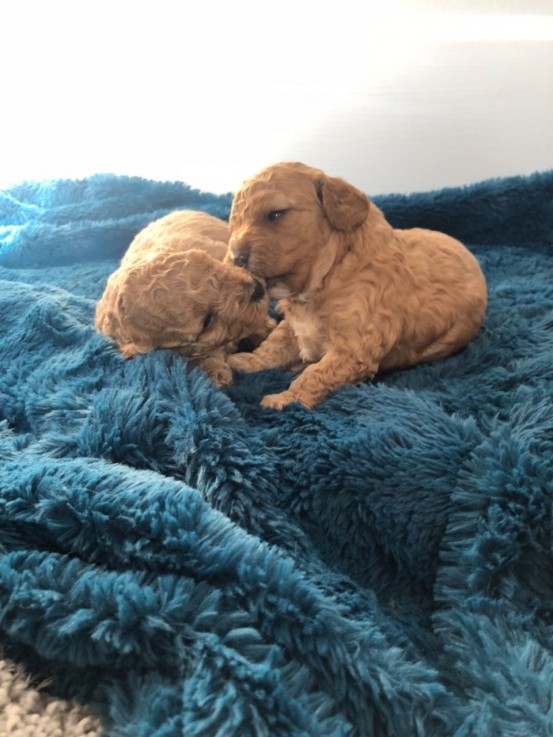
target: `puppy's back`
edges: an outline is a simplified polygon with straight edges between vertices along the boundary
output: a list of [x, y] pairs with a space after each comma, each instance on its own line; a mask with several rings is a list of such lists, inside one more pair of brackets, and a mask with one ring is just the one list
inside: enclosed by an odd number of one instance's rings
[[395, 230], [407, 248], [405, 252], [410, 261], [411, 270], [416, 276], [419, 265], [424, 265], [427, 269], [430, 278], [429, 291], [441, 285], [451, 293], [455, 289], [459, 290], [461, 298], [478, 297], [481, 302], [482, 316], [487, 303], [487, 290], [485, 278], [478, 261], [472, 252], [462, 243], [453, 237], [441, 232], [418, 228], [413, 228], [406, 230]]
[[223, 260], [227, 249], [229, 238], [229, 232], [227, 222], [203, 212], [188, 210], [181, 210], [172, 212], [149, 224], [135, 236], [121, 262], [121, 267], [126, 267], [145, 258], [152, 258], [162, 251], [183, 252], [193, 249], [203, 250], [219, 260]]

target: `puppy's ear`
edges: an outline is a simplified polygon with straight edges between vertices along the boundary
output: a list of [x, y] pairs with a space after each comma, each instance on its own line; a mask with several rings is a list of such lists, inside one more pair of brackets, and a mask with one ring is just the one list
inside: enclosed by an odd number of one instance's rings
[[121, 351], [125, 357], [133, 357], [141, 352], [133, 341], [136, 337], [136, 309], [128, 304], [126, 297], [128, 290], [128, 284], [122, 284], [120, 293], [117, 297], [114, 313], [113, 312], [114, 321], [112, 325], [112, 334], [116, 339], [119, 345]]
[[368, 216], [370, 203], [365, 194], [341, 178], [331, 177], [324, 177], [317, 185], [318, 195], [327, 218], [332, 226], [337, 230], [345, 232], [352, 231], [361, 226]]

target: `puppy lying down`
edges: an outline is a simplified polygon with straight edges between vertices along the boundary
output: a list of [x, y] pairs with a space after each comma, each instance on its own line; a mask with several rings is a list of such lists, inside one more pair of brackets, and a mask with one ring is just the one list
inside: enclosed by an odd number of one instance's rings
[[228, 224], [200, 211], [176, 211], [151, 223], [135, 237], [121, 261], [119, 268], [109, 277], [104, 293], [96, 307], [96, 326], [98, 331], [114, 338], [125, 358], [156, 349], [171, 348], [205, 371], [218, 386], [232, 381], [232, 372], [226, 361], [228, 354], [236, 349], [239, 340], [248, 339], [257, 346], [276, 324], [267, 316], [268, 298], [264, 285], [248, 271], [223, 261], [228, 245]]
[[486, 282], [476, 259], [458, 240], [441, 233], [417, 228], [406, 230], [393, 229], [380, 211], [365, 195], [342, 179], [326, 176], [322, 171], [297, 163], [283, 163], [268, 167], [246, 182], [235, 195], [231, 212], [229, 253], [234, 263], [267, 280], [273, 298], [280, 299], [278, 308], [285, 318], [253, 354], [237, 353], [228, 360], [233, 369], [252, 371], [273, 367], [291, 367], [301, 361], [308, 365], [285, 392], [264, 396], [261, 406], [280, 409], [292, 401], [312, 408], [339, 386], [373, 378], [377, 372], [411, 366], [421, 362], [444, 358], [460, 350], [476, 336], [483, 320], [487, 301]]

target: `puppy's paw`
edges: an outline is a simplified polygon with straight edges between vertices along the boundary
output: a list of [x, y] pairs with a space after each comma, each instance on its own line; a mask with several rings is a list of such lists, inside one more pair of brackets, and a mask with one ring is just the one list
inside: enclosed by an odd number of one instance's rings
[[264, 329], [265, 337], [269, 335], [276, 327], [277, 325], [277, 321], [273, 318], [268, 316], [265, 318]]
[[225, 363], [223, 363], [209, 369], [208, 374], [210, 378], [216, 386], [220, 387], [228, 385], [232, 383], [232, 369]]
[[254, 372], [264, 368], [260, 360], [252, 353], [237, 353], [229, 356], [227, 360], [230, 367], [235, 370], [247, 372]]
[[124, 344], [120, 343], [119, 348], [124, 358], [133, 358], [139, 355], [139, 351], [133, 343], [126, 343]]
[[293, 391], [289, 390], [286, 390], [278, 394], [266, 395], [259, 404], [263, 408], [268, 408], [277, 410], [281, 410], [286, 406], [294, 402], [298, 402], [310, 410], [311, 407], [295, 395]]

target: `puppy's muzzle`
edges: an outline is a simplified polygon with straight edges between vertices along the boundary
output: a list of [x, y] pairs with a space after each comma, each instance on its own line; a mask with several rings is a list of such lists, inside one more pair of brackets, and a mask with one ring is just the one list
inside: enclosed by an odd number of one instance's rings
[[239, 267], [246, 268], [248, 267], [249, 259], [250, 255], [251, 247], [249, 243], [233, 243], [232, 240], [230, 244], [231, 250], [231, 258], [234, 265]]

